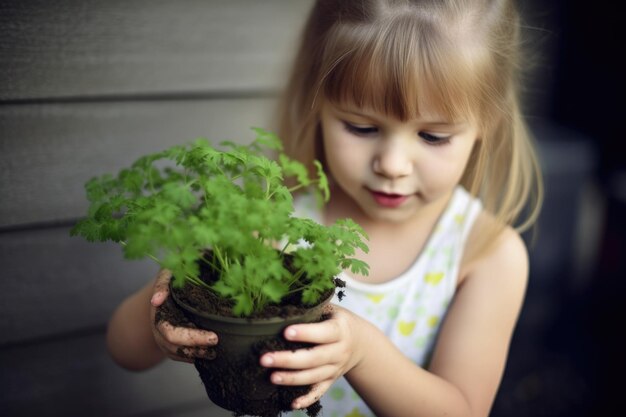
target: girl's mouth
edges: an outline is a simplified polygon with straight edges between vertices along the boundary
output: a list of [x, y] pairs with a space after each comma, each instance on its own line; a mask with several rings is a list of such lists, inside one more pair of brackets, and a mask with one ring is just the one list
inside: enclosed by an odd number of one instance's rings
[[390, 194], [382, 192], [377, 191], [369, 190], [373, 198], [377, 204], [383, 207], [390, 208], [395, 208], [403, 204], [409, 197], [408, 195], [394, 194]]

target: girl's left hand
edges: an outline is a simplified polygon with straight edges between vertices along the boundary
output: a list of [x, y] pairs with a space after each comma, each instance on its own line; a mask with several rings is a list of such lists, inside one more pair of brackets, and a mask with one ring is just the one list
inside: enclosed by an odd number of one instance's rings
[[272, 373], [271, 381], [278, 385], [313, 385], [309, 393], [294, 400], [291, 406], [295, 409], [300, 409], [308, 407], [317, 401], [327, 391], [334, 381], [358, 365], [362, 357], [362, 328], [359, 324], [362, 319], [345, 309], [332, 304], [331, 318], [320, 323], [292, 325], [286, 328], [284, 332], [285, 338], [290, 341], [317, 344], [313, 347], [305, 349], [280, 351], [267, 353], [261, 357], [260, 362], [264, 367], [281, 369]]

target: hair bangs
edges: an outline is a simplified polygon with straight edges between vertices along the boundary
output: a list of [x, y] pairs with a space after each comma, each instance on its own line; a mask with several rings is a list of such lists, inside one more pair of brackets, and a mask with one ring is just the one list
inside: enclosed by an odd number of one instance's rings
[[[452, 52], [456, 49], [450, 40], [437, 33], [433, 25], [426, 21], [421, 24], [414, 19], [400, 15], [382, 22], [382, 27], [340, 25], [335, 34], [336, 42], [326, 49], [323, 65], [327, 68], [317, 90], [322, 92], [324, 99], [337, 104], [363, 108], [404, 121], [421, 117], [438, 117], [451, 122], [465, 120], [473, 116], [471, 103], [475, 102], [471, 96], [476, 89], [467, 77], [467, 64]], [[352, 45], [351, 49], [340, 47], [343, 45]]]

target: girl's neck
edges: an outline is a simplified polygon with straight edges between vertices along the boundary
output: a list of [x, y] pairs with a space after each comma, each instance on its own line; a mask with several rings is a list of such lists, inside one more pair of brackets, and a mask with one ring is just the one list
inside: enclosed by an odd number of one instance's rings
[[339, 218], [351, 218], [363, 228], [369, 237], [368, 245], [370, 249], [368, 253], [357, 252], [356, 257], [370, 264], [370, 275], [366, 277], [349, 274], [358, 281], [374, 284], [378, 284], [390, 281], [399, 276], [411, 266], [423, 251], [441, 215], [444, 211], [450, 199], [444, 198], [424, 208], [407, 221], [398, 223], [381, 221], [371, 218], [358, 207], [350, 197], [343, 192], [337, 187], [331, 191], [331, 199], [324, 209], [323, 220], [325, 224], [331, 224]]

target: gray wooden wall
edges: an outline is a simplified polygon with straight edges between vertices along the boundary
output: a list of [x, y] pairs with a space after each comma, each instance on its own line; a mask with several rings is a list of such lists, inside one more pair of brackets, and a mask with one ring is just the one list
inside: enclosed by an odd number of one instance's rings
[[[69, 229], [87, 208], [82, 185], [92, 176], [118, 170], [142, 154], [203, 136], [213, 140], [251, 141], [251, 126], [269, 127], [277, 90], [281, 87], [301, 25], [311, 4], [311, 0], [0, 0], [0, 263], [3, 273], [0, 283], [0, 416], [31, 415], [43, 411], [45, 415], [116, 416], [145, 415], [221, 415], [209, 405], [196, 373], [190, 366], [170, 362], [138, 375], [118, 369], [107, 356], [103, 340], [106, 320], [119, 302], [154, 276], [157, 267], [150, 262], [125, 262], [117, 245], [87, 243], [68, 235]], [[173, 374], [172, 383], [163, 379]]]

